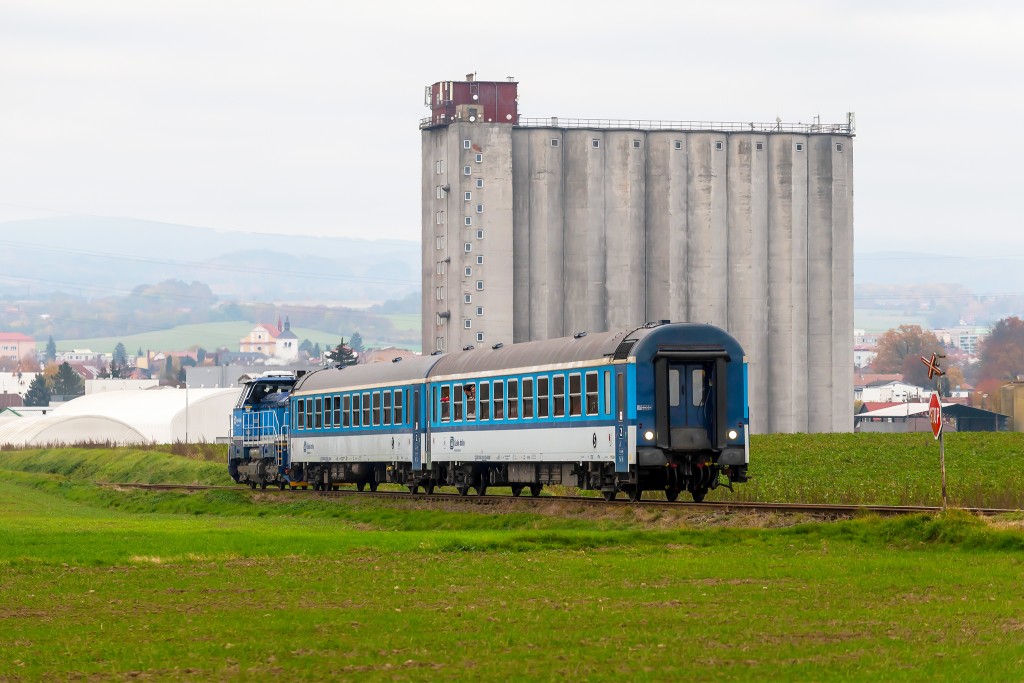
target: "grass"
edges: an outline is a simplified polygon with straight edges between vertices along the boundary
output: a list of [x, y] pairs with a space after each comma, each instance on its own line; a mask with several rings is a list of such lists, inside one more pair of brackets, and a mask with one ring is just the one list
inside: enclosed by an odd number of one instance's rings
[[872, 517], [834, 524], [807, 524], [760, 529], [694, 517], [652, 517], [627, 509], [596, 520], [570, 515], [444, 511], [357, 498], [331, 502], [239, 490], [181, 494], [98, 489], [78, 467], [69, 476], [5, 471], [0, 495], [0, 681], [69, 679], [242, 680], [665, 680], [694, 677], [704, 680], [1012, 680], [1024, 668], [1024, 597], [1018, 589], [1024, 551], [1020, 520], [1008, 519], [1000, 530], [963, 513], [884, 520]]

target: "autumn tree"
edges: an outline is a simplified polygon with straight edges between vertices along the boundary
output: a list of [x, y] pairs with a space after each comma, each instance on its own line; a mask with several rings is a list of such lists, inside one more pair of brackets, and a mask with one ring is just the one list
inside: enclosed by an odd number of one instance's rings
[[1015, 316], [999, 320], [993, 328], [991, 334], [981, 343], [978, 375], [981, 381], [988, 379], [1009, 380], [1015, 379], [1019, 375], [1024, 375], [1024, 321]]
[[929, 331], [925, 331], [918, 325], [902, 325], [886, 332], [879, 337], [876, 349], [877, 354], [872, 363], [872, 368], [878, 373], [898, 373], [902, 375], [905, 382], [924, 387], [930, 386], [935, 380], [928, 380], [927, 368], [920, 360], [921, 356], [930, 357], [932, 353], [943, 353], [943, 348], [937, 337]]

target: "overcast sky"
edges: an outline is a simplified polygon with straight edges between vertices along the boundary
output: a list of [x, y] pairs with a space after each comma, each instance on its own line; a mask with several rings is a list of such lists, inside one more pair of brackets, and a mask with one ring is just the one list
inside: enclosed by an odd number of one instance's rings
[[994, 250], [1024, 255], [1021, 191], [1024, 150], [1024, 11], [1020, 2], [679, 2], [340, 2], [238, 0], [0, 0], [0, 220], [63, 213], [130, 217], [231, 230], [420, 239], [420, 132], [424, 85], [476, 72], [483, 81], [517, 77], [523, 116], [738, 121], [844, 121], [847, 111], [856, 112], [855, 167], [855, 230], [858, 251], [917, 247], [937, 251]]

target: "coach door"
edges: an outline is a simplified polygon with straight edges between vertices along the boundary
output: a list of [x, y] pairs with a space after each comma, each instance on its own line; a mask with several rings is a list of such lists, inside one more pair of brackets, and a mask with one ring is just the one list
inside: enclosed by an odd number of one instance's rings
[[689, 353], [675, 353], [666, 358], [660, 358], [655, 362], [658, 446], [679, 451], [705, 450], [718, 447], [724, 441], [718, 434], [724, 427], [726, 357], [702, 357]]
[[[423, 403], [422, 396], [424, 389], [423, 385], [414, 386], [413, 393], [413, 400], [412, 413], [414, 426], [412, 448], [412, 470], [417, 471], [422, 470], [424, 444], [421, 435], [421, 426], [424, 422], [421, 412]], [[427, 439], [426, 444], [428, 468], [429, 468], [429, 439]]]
[[618, 366], [615, 371], [614, 376], [615, 385], [614, 390], [615, 403], [614, 407], [616, 422], [615, 455], [615, 472], [625, 472], [629, 471], [628, 460], [628, 443], [627, 439], [628, 433], [628, 422], [626, 394], [626, 374], [624, 366]]

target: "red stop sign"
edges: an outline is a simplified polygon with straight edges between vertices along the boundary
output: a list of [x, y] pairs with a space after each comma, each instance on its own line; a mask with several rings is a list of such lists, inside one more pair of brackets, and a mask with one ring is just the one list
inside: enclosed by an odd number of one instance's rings
[[941, 404], [939, 399], [938, 392], [933, 392], [929, 404], [929, 419], [934, 438], [938, 439], [942, 430], [942, 411]]

